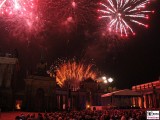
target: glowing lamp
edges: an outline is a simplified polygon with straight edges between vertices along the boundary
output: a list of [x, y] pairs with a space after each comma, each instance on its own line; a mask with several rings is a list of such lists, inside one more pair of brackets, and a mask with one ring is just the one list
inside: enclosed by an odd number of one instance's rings
[[109, 83], [113, 82], [113, 78], [109, 78], [108, 81]]
[[90, 108], [90, 105], [88, 103], [87, 108]]
[[105, 85], [107, 83], [109, 82], [106, 80], [104, 80]]

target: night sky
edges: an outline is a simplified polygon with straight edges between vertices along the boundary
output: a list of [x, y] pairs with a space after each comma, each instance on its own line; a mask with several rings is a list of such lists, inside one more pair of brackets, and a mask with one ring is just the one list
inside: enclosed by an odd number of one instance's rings
[[53, 62], [60, 58], [66, 58], [71, 59], [74, 57], [80, 61], [83, 60], [89, 61], [94, 61], [98, 69], [103, 73], [110, 76], [114, 78], [114, 86], [120, 89], [125, 88], [131, 88], [131, 86], [148, 82], [158, 80], [160, 76], [160, 1], [154, 2], [152, 7], [155, 9], [155, 13], [151, 15], [149, 22], [150, 26], [148, 29], [141, 27], [136, 27], [136, 36], [131, 36], [127, 39], [115, 39], [108, 37], [102, 37], [99, 33], [98, 21], [97, 20], [90, 21], [85, 24], [78, 24], [71, 28], [58, 29], [53, 27], [48, 27], [48, 29], [43, 31], [38, 37], [31, 37], [29, 41], [21, 39], [21, 40], [10, 35], [6, 29], [5, 23], [2, 20], [0, 23], [0, 48], [2, 52], [13, 52], [14, 49], [17, 49], [19, 53], [19, 61], [21, 68], [21, 74], [25, 74], [26, 69], [35, 69], [36, 64], [40, 61], [41, 55], [43, 55], [49, 65]]

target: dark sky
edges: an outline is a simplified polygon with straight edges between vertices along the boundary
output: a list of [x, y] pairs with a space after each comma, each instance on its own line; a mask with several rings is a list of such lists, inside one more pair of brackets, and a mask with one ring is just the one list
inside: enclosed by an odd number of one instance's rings
[[71, 58], [75, 57], [80, 60], [85, 59], [89, 61], [93, 58], [98, 68], [104, 73], [114, 78], [114, 85], [118, 88], [129, 88], [133, 85], [139, 84], [156, 80], [158, 80], [160, 73], [160, 1], [158, 0], [154, 3], [153, 8], [155, 9], [155, 13], [151, 17], [149, 22], [150, 26], [149, 30], [142, 27], [136, 27], [137, 35], [131, 37], [127, 39], [118, 39], [114, 40], [107, 38], [100, 37], [97, 32], [98, 28], [96, 24], [94, 24], [98, 21], [90, 22], [86, 25], [79, 25], [75, 26], [70, 32], [66, 31], [55, 31], [53, 27], [49, 30], [44, 32], [43, 38], [39, 37], [40, 38], [32, 38], [29, 42], [21, 40], [11, 37], [5, 29], [3, 21], [0, 25], [0, 45], [1, 51], [6, 52], [12, 52], [16, 48], [19, 52], [19, 59], [21, 68], [26, 69], [32, 69], [40, 60], [41, 53], [43, 54], [49, 65], [58, 58]]

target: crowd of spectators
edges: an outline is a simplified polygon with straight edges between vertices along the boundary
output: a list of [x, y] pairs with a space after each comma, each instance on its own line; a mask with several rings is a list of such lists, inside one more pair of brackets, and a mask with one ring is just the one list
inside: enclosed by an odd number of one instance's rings
[[94, 110], [94, 111], [89, 110], [79, 111], [63, 112], [45, 113], [30, 114], [26, 115], [22, 114], [20, 116], [16, 116], [15, 120], [146, 120], [146, 111], [144, 110], [140, 110], [140, 109], [138, 110], [112, 110], [98, 111]]

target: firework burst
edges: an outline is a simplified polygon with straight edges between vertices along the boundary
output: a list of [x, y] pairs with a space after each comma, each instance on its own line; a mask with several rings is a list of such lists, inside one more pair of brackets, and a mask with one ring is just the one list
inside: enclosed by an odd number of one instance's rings
[[57, 83], [61, 86], [65, 86], [65, 83], [68, 82], [73, 86], [76, 88], [80, 87], [79, 86], [80, 81], [84, 80], [88, 78], [96, 79], [95, 78], [97, 77], [97, 73], [93, 70], [93, 65], [91, 64], [87, 65], [80, 62], [76, 62], [71, 60], [67, 61], [64, 61], [59, 65], [60, 66], [56, 68], [56, 79]]
[[127, 36], [130, 34], [136, 35], [132, 27], [133, 26], [132, 22], [133, 23], [143, 26], [147, 28], [149, 27], [148, 24], [143, 23], [143, 21], [149, 19], [149, 13], [151, 13], [155, 11], [150, 11], [146, 10], [147, 5], [150, 3], [150, 0], [105, 0], [105, 2], [104, 3], [100, 3], [101, 9], [97, 11], [101, 14], [99, 18], [101, 19], [105, 19], [106, 22], [107, 20], [107, 30], [114, 33], [119, 35], [122, 36]]
[[41, 15], [38, 8], [38, 0], [0, 0], [0, 14], [1, 20], [2, 20], [7, 23], [8, 23], [8, 27], [10, 32], [11, 32], [13, 36], [19, 37], [22, 39], [28, 38], [31, 35], [37, 35], [37, 34], [41, 29], [42, 31], [43, 25], [44, 25], [42, 20], [41, 19]]
[[52, 7], [54, 11], [53, 15], [58, 18], [55, 19], [59, 20], [62, 25], [68, 26], [73, 24], [75, 25], [79, 24], [83, 24], [88, 23], [89, 20], [91, 20], [91, 16], [94, 16], [95, 12], [94, 14], [94, 8], [96, 5], [95, 1], [91, 0], [60, 0], [56, 1], [52, 3]]

